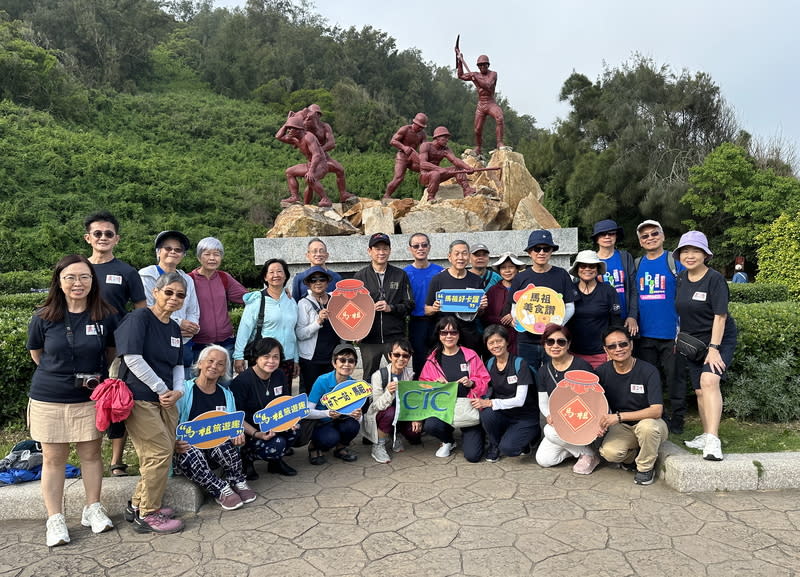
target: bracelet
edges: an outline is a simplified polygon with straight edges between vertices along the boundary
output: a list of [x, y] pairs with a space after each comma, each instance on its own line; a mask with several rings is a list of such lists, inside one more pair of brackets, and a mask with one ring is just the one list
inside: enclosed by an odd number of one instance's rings
[[260, 432], [257, 430], [256, 431], [255, 430], [251, 436], [253, 439], [256, 439], [256, 435]]
[[617, 410], [618, 423], [621, 423], [622, 421], [621, 415], [619, 410], [618, 412]]

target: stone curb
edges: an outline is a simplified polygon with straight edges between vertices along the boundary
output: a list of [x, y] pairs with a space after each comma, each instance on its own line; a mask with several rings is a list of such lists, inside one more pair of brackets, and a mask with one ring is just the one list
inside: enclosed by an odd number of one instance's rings
[[791, 489], [800, 487], [800, 452], [725, 454], [722, 462], [704, 461], [700, 455], [691, 453], [668, 441], [663, 444], [659, 453], [658, 470], [668, 486], [681, 493], [698, 492]]

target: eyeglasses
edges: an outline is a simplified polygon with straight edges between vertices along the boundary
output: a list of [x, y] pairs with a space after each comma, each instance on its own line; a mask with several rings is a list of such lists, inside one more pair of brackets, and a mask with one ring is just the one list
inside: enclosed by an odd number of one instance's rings
[[407, 353], [391, 353], [392, 358], [399, 358], [408, 359], [412, 356], [411, 355]]
[[183, 254], [186, 250], [182, 247], [161, 246], [160, 249], [170, 253]]
[[181, 299], [181, 300], [186, 298], [186, 293], [182, 292], [177, 292], [171, 289], [161, 289], [161, 291], [164, 295], [168, 297], [172, 297], [174, 296], [179, 299]]
[[442, 336], [456, 336], [460, 333], [459, 332], [458, 330], [440, 330], [439, 333]]
[[416, 250], [428, 248], [430, 246], [428, 242], [424, 242], [422, 243], [414, 244], [410, 245], [412, 249]]
[[78, 280], [82, 283], [92, 283], [92, 275], [88, 274], [82, 274], [80, 275], [66, 275], [61, 277], [61, 279], [64, 284], [71, 285], [78, 281]]
[[628, 348], [630, 346], [630, 342], [628, 341], [621, 341], [619, 342], [613, 343], [606, 345], [604, 345], [607, 350], [612, 351], [617, 350], [618, 347], [620, 350]]
[[578, 265], [578, 269], [596, 269], [598, 265], [594, 264], [580, 263]]
[[531, 248], [530, 252], [539, 253], [549, 253], [553, 251], [553, 247], [549, 246], [536, 246], [532, 248]]
[[615, 231], [605, 231], [607, 232], [602, 232], [597, 235], [601, 237], [606, 236], [617, 236], [617, 232]]
[[313, 255], [327, 255], [328, 253], [327, 251], [323, 249], [324, 250], [310, 250], [309, 249], [308, 254]]
[[116, 236], [116, 232], [111, 230], [95, 230], [90, 233], [94, 238], [99, 239], [105, 236], [107, 238], [113, 238]]
[[557, 345], [561, 347], [565, 347], [568, 343], [568, 340], [564, 338], [547, 338], [545, 341], [545, 345], [551, 347]]
[[313, 284], [316, 283], [322, 282], [327, 283], [328, 279], [325, 277], [312, 277], [314, 278], [309, 279], [309, 283]]
[[356, 363], [356, 359], [351, 357], [340, 357], [335, 360], [341, 364], [350, 364], [355, 365]]
[[649, 233], [645, 233], [640, 235], [639, 238], [642, 240], [646, 240], [649, 238], [656, 238], [661, 234], [660, 231], [656, 230]]

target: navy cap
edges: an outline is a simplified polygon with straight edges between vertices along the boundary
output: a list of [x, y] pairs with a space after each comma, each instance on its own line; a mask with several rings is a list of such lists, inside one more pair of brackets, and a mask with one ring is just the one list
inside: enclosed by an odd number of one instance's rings
[[155, 240], [155, 246], [158, 250], [167, 238], [174, 238], [178, 240], [183, 245], [184, 251], [188, 251], [191, 247], [191, 243], [186, 235], [178, 231], [170, 230], [166, 230], [168, 231], [163, 231], [158, 234]]
[[375, 233], [370, 237], [368, 247], [371, 248], [380, 243], [384, 243], [391, 246], [390, 238], [387, 234], [378, 232], [380, 233]]
[[624, 237], [624, 231], [614, 220], [606, 219], [595, 223], [593, 228], [593, 232], [591, 237], [594, 241], [598, 235], [608, 232], [616, 232], [617, 236], [617, 241], [621, 241]]
[[551, 232], [547, 230], [535, 230], [529, 235], [527, 247], [524, 252], [529, 252], [534, 246], [544, 245], [552, 247], [556, 252], [559, 247], [553, 241]]

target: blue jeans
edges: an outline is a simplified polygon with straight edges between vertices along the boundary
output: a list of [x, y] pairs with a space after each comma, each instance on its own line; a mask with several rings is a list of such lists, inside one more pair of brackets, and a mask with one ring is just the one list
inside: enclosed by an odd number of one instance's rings
[[540, 430], [538, 414], [534, 415], [510, 416], [503, 410], [495, 411], [489, 407], [480, 411], [481, 424], [487, 435], [490, 444], [498, 447], [501, 453], [506, 456], [519, 456], [524, 450], [528, 450], [532, 442], [538, 441], [540, 434]]
[[[479, 424], [471, 427], [465, 427], [461, 429], [462, 437], [462, 448], [465, 459], [470, 462], [479, 462], [483, 454], [484, 444], [484, 433], [483, 429]], [[443, 443], [455, 443], [454, 434], [455, 428], [449, 424], [435, 417], [430, 417], [425, 419], [423, 427], [425, 432], [433, 436]]]

